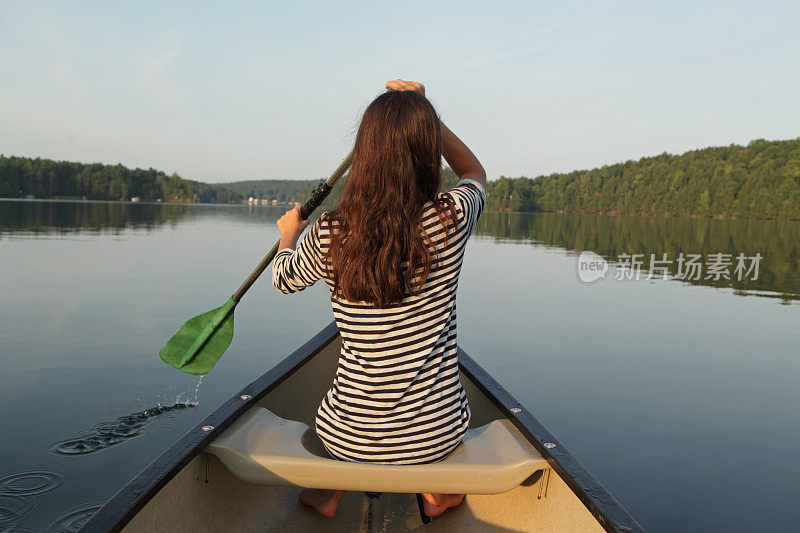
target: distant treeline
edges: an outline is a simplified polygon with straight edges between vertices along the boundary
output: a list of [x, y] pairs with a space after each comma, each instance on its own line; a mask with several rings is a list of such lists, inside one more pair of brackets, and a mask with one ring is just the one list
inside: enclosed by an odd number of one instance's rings
[[[276, 200], [281, 203], [288, 202], [304, 202], [309, 196], [314, 188], [318, 186], [323, 179], [322, 178], [314, 180], [278, 180], [274, 179], [260, 180], [251, 180], [218, 184], [241, 195], [242, 201], [252, 198], [259, 200]], [[340, 197], [347, 177], [345, 176], [337, 185], [320, 207], [324, 210], [334, 208]], [[456, 184], [458, 179], [454, 172], [448, 167], [444, 167], [442, 171], [442, 180], [440, 190], [448, 190]]]
[[664, 154], [588, 170], [554, 174], [533, 178], [501, 178], [489, 183], [487, 190], [487, 210], [537, 212], [535, 211], [648, 215], [707, 216], [750, 218], [800, 219], [800, 139], [784, 141], [754, 140], [746, 146], [735, 145], [691, 151], [681, 155]]
[[[743, 218], [800, 219], [800, 138], [787, 141], [754, 140], [746, 146], [735, 145], [691, 151], [681, 155], [664, 154], [589, 170], [553, 174], [534, 178], [501, 178], [489, 182], [487, 188], [487, 211], [552, 212], [649, 215], [704, 216]], [[129, 200], [133, 197], [171, 202], [244, 202], [250, 197], [281, 202], [303, 201], [321, 180], [253, 180], [219, 184], [210, 184], [188, 180], [152, 169], [129, 169], [121, 165], [86, 164], [0, 155], [0, 197], [81, 198], [100, 200]], [[458, 181], [452, 170], [444, 168], [442, 189], [447, 190]], [[341, 191], [340, 185], [322, 207], [327, 209], [335, 203]]]
[[[0, 155], [0, 197], [13, 198], [21, 197], [102, 200], [130, 200], [135, 197], [145, 201], [224, 203], [238, 203], [246, 201], [251, 197], [260, 200], [276, 200], [281, 203], [305, 200], [322, 179], [308, 180], [251, 180], [227, 183], [211, 184], [184, 179], [176, 174], [169, 175], [154, 169], [129, 169], [122, 165], [87, 164], [38, 158], [31, 158]], [[442, 189], [453, 187], [457, 179], [453, 171], [447, 167], [443, 171]], [[328, 209], [338, 198], [343, 187], [338, 186], [323, 206]]]
[[142, 200], [176, 202], [238, 202], [241, 197], [226, 187], [183, 179], [176, 174], [169, 175], [154, 169], [129, 169], [121, 165], [87, 164], [38, 158], [8, 157], [0, 155], [0, 197], [25, 197], [31, 195], [37, 198], [68, 198], [96, 200], [129, 200], [136, 196]]
[[279, 202], [291, 202], [297, 200], [298, 194], [302, 191], [309, 191], [318, 185], [321, 179], [313, 180], [288, 180], [267, 179], [263, 180], [252, 180], [224, 183], [218, 185], [226, 188], [237, 194], [245, 200], [251, 197], [258, 200], [270, 200], [275, 199]]

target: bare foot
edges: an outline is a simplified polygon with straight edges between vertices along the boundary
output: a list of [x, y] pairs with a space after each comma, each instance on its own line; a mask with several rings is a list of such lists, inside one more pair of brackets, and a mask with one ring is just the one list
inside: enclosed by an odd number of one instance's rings
[[317, 513], [328, 518], [333, 518], [337, 511], [339, 504], [343, 497], [346, 491], [338, 490], [312, 489], [308, 489], [301, 492], [299, 499], [302, 503], [315, 509]]
[[437, 494], [423, 493], [423, 505], [426, 516], [435, 517], [440, 515], [449, 508], [457, 506], [461, 504], [465, 497], [465, 494]]

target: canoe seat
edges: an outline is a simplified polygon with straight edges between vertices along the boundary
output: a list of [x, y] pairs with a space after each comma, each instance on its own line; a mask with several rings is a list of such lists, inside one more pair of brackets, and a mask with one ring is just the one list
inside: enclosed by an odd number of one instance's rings
[[284, 419], [264, 408], [253, 407], [208, 446], [206, 452], [216, 455], [236, 477], [254, 484], [363, 491], [406, 493], [445, 493], [498, 494], [513, 489], [538, 470], [548, 468], [548, 464], [507, 419], [496, 420], [481, 427], [468, 430], [461, 444], [444, 461], [423, 465], [387, 465], [341, 461], [330, 458], [313, 429], [304, 423]]

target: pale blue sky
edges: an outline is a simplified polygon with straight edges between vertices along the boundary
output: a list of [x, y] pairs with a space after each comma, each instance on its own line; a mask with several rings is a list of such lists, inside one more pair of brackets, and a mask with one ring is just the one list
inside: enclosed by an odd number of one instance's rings
[[360, 113], [388, 79], [399, 77], [422, 81], [443, 118], [475, 150], [492, 178], [588, 168], [665, 151], [680, 152], [699, 147], [747, 142], [754, 138], [782, 139], [800, 136], [800, 1], [649, 2], [284, 2], [0, 2], [0, 153], [156, 168], [209, 182], [254, 178], [319, 178], [330, 172], [349, 149]]

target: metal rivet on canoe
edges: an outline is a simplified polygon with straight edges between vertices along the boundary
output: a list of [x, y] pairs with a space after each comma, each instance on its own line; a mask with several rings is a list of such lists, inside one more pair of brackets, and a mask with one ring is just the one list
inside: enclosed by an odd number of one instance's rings
[[556, 443], [546, 442], [543, 444], [546, 449], [552, 449], [556, 447]]
[[521, 412], [522, 410], [519, 408], [513, 407], [515, 408], [511, 408], [510, 411], [515, 414], [517, 414]]
[[252, 396], [248, 394], [244, 394], [240, 396], [241, 400], [247, 401], [253, 398], [252, 397]]
[[202, 426], [202, 431], [207, 432], [208, 432], [214, 429], [214, 426], [210, 425], [205, 425], [207, 426]]

